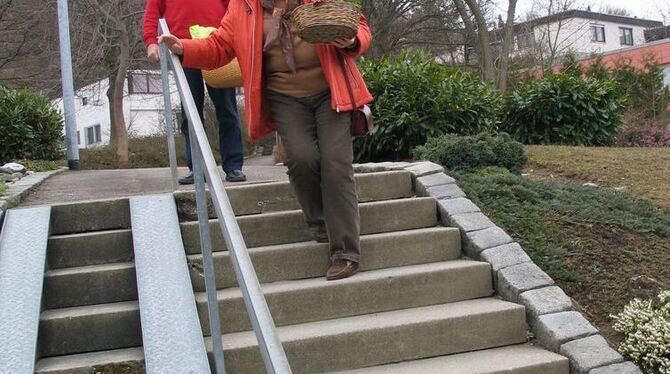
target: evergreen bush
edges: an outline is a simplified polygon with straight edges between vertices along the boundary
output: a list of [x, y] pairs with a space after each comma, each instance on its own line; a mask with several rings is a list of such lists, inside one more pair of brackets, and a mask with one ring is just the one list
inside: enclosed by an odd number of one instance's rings
[[412, 148], [424, 144], [428, 138], [450, 133], [465, 135], [476, 134], [496, 126], [501, 101], [490, 85], [480, 82], [478, 76], [464, 70], [439, 64], [431, 55], [415, 52], [405, 52], [395, 59], [384, 58], [378, 61], [366, 60], [361, 61], [361, 69], [368, 85], [375, 99], [372, 109], [377, 131], [374, 135], [354, 140], [354, 147], [356, 161], [395, 160], [408, 158]]
[[63, 136], [62, 137], [63, 121], [62, 116], [51, 104], [46, 97], [32, 93], [25, 89], [13, 90], [0, 86], [0, 161], [5, 162], [21, 159], [46, 160], [55, 160], [60, 158], [62, 154]]
[[429, 139], [425, 144], [414, 149], [413, 154], [415, 159], [428, 160], [442, 165], [448, 170], [472, 170], [485, 167], [495, 166], [505, 168], [515, 173], [520, 173], [526, 163], [527, 159], [523, 145], [515, 141], [507, 133], [501, 133], [496, 136], [485, 134], [480, 134], [476, 136], [461, 136], [449, 134]]
[[618, 94], [616, 84], [612, 81], [589, 79], [563, 74], [549, 76], [543, 79], [522, 84], [517, 90], [507, 95], [500, 129], [509, 133], [517, 140], [526, 144], [552, 144], [593, 146], [594, 145], [610, 145], [623, 123], [624, 99]]

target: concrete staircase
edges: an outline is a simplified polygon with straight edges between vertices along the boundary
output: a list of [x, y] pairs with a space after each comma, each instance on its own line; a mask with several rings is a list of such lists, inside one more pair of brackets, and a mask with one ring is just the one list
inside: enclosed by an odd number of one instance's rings
[[[311, 241], [288, 183], [235, 186], [227, 189], [290, 363], [294, 373], [337, 372], [366, 373], [521, 373], [568, 374], [568, 359], [528, 344], [524, 306], [498, 300], [493, 293], [490, 265], [463, 258], [459, 229], [443, 227], [438, 220], [435, 199], [415, 197], [409, 172], [386, 172], [357, 175], [360, 202], [363, 260], [360, 274], [342, 281], [326, 282], [324, 277], [328, 262], [328, 246]], [[37, 373], [141, 373], [144, 358], [128, 199], [118, 199], [52, 206], [52, 233], [48, 242], [43, 304], [39, 328]], [[217, 223], [212, 219], [211, 227], [227, 373], [263, 373], [264, 367]], [[207, 349], [211, 350], [203, 279], [200, 274], [199, 236], [192, 193], [176, 193], [176, 199], [184, 248], [189, 262], [193, 289]]]

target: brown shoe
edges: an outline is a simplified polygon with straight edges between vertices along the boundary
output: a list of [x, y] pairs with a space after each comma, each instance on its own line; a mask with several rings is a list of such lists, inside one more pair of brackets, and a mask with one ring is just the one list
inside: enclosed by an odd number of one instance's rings
[[347, 278], [353, 275], [357, 272], [359, 268], [359, 264], [353, 261], [341, 259], [333, 260], [327, 272], [326, 279], [329, 280], [337, 280]]

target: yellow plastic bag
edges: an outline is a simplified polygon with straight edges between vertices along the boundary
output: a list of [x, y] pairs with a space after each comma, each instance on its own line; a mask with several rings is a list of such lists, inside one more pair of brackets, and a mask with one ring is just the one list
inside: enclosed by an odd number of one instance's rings
[[[243, 83], [241, 71], [237, 58], [235, 58], [228, 64], [217, 69], [208, 71], [204, 70], [202, 72], [205, 82], [210, 86], [216, 88], [230, 88], [241, 87]], [[189, 29], [190, 34], [193, 39], [202, 39], [206, 38], [217, 29], [213, 27], [205, 27], [197, 25], [193, 25]]]

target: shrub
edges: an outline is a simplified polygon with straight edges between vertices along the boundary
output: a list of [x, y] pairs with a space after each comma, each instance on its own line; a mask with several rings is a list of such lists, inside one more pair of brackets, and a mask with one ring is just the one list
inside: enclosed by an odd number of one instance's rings
[[469, 170], [491, 166], [503, 167], [515, 173], [520, 173], [527, 161], [523, 145], [515, 141], [507, 134], [502, 133], [495, 137], [485, 134], [481, 134], [477, 136], [459, 136], [450, 134], [429, 139], [425, 145], [417, 147], [413, 152], [415, 159], [425, 159], [438, 163], [451, 170]]
[[635, 121], [627, 125], [617, 136], [617, 145], [628, 147], [670, 147], [670, 126], [664, 126], [656, 122], [653, 122], [649, 124]]
[[0, 194], [2, 194], [7, 188], [6, 184], [4, 182], [0, 182]]
[[666, 374], [670, 373], [670, 324], [670, 291], [662, 291], [658, 297], [658, 305], [652, 300], [643, 301], [639, 299], [635, 299], [628, 304], [621, 313], [613, 317], [614, 322], [613, 329], [625, 335], [624, 339], [618, 348], [620, 353], [637, 364], [645, 373], [653, 373]]
[[614, 68], [610, 69], [604, 64], [602, 55], [594, 56], [594, 61], [586, 70], [584, 74], [588, 77], [601, 80], [613, 79], [616, 83], [619, 94], [627, 98], [627, 109], [644, 118], [655, 118], [661, 113], [665, 111], [670, 101], [670, 91], [665, 85], [662, 67], [658, 63], [654, 55], [645, 56], [643, 62], [643, 68], [639, 69], [632, 66], [630, 60], [623, 59], [616, 61]]
[[624, 107], [624, 100], [617, 94], [615, 82], [580, 78], [567, 75], [551, 75], [544, 79], [524, 84], [517, 90], [509, 94], [506, 99], [501, 130], [509, 132], [516, 140], [528, 144], [598, 145], [611, 144], [622, 123], [622, 114]]
[[45, 97], [32, 93], [27, 90], [13, 90], [0, 86], [0, 161], [9, 161], [27, 158], [32, 159], [55, 160], [61, 157], [63, 119], [59, 112], [55, 109]]
[[459, 69], [438, 64], [431, 56], [420, 53], [404, 53], [395, 60], [384, 58], [378, 61], [362, 60], [361, 69], [368, 85], [375, 98], [372, 108], [375, 122], [378, 127], [377, 132], [372, 136], [356, 139], [354, 143], [355, 158], [359, 161], [408, 158], [412, 148], [424, 144], [427, 139], [447, 133], [466, 135], [476, 134], [495, 126], [500, 105], [500, 99], [493, 91], [491, 86], [483, 83], [473, 74]]

